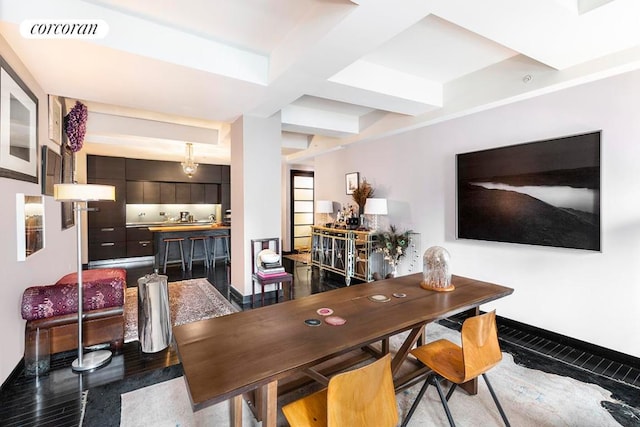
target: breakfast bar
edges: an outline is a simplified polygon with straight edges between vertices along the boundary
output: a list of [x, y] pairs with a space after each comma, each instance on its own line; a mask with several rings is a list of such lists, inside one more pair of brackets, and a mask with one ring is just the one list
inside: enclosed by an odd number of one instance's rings
[[[155, 253], [155, 260], [154, 264], [155, 268], [160, 269], [164, 263], [166, 244], [166, 239], [176, 238], [180, 238], [184, 239], [183, 244], [185, 263], [189, 264], [189, 246], [191, 237], [205, 236], [206, 238], [223, 235], [230, 236], [230, 227], [222, 225], [207, 223], [204, 224], [200, 223], [175, 223], [166, 225], [150, 226], [149, 229], [153, 234]], [[168, 258], [173, 260], [181, 258], [178, 245], [171, 245], [168, 255]], [[200, 259], [204, 258], [203, 245], [196, 245], [194, 249], [193, 259]], [[213, 241], [209, 243], [213, 244]]]

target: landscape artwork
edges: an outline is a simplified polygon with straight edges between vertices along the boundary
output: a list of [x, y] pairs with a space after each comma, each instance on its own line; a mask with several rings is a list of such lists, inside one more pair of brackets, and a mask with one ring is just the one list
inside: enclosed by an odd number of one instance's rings
[[457, 238], [469, 239], [526, 244], [600, 251], [600, 155], [601, 131], [583, 134], [456, 155], [457, 157]]

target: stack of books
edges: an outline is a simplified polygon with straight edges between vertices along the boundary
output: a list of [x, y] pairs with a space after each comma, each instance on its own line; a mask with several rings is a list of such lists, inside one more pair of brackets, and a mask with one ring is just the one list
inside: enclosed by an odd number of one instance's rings
[[256, 273], [258, 277], [265, 278], [270, 278], [282, 276], [286, 276], [287, 274], [284, 268], [280, 262], [271, 263], [261, 262]]

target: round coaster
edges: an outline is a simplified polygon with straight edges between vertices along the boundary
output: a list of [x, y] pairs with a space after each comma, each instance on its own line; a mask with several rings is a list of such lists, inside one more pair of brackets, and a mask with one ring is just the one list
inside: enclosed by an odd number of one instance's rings
[[325, 318], [325, 322], [329, 324], [334, 326], [338, 326], [342, 325], [346, 323], [346, 319], [343, 318], [338, 316], [329, 316]]
[[368, 296], [368, 299], [375, 302], [386, 302], [390, 301], [390, 298], [388, 296], [380, 294], [376, 294], [378, 295], [372, 295]]
[[322, 322], [318, 319], [307, 319], [303, 322], [307, 325], [310, 326], [320, 326]]
[[392, 295], [397, 298], [405, 298], [407, 295], [404, 293], [393, 293]]
[[332, 309], [328, 308], [321, 308], [316, 311], [318, 315], [324, 316], [328, 316], [332, 314], [333, 314], [334, 311]]

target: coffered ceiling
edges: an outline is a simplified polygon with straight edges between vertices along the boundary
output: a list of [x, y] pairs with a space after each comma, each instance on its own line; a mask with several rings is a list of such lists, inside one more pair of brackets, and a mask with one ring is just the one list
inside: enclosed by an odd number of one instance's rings
[[[0, 2], [0, 32], [47, 93], [83, 101], [89, 106], [88, 143], [92, 152], [129, 151], [132, 156], [158, 158], [182, 155], [186, 139], [195, 142], [196, 157], [203, 163], [229, 160], [229, 124], [242, 115], [265, 117], [280, 113], [283, 133], [283, 155], [289, 163], [305, 162], [318, 154], [354, 143], [373, 139], [638, 68], [640, 64], [640, 0], [294, 0], [4, 0]], [[21, 36], [20, 22], [33, 19], [103, 19], [109, 26], [107, 37], [94, 40], [54, 39], [28, 39]], [[176, 132], [153, 131], [154, 123], [159, 126], [176, 125]]]

